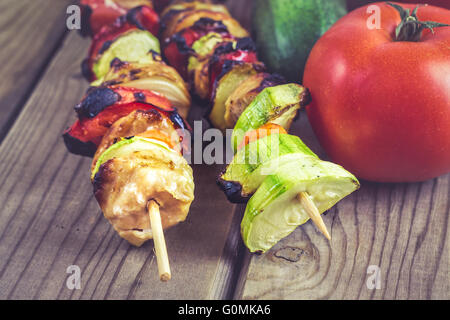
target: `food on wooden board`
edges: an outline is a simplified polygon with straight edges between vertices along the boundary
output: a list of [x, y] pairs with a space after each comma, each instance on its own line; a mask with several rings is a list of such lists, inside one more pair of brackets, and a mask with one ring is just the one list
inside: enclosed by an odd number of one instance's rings
[[273, 131], [270, 125], [265, 134], [256, 135], [257, 139], [245, 145], [238, 151], [233, 160], [219, 179], [218, 182], [231, 202], [245, 202], [249, 199], [241, 226], [244, 242], [252, 252], [264, 252], [272, 247], [278, 241], [289, 234], [298, 226], [306, 222], [310, 217], [306, 211], [299, 197], [308, 196], [320, 214], [329, 209], [336, 203], [346, 196], [359, 188], [359, 184], [356, 178], [343, 168], [333, 163], [320, 160], [298, 137], [284, 133], [282, 127], [277, 128]]
[[185, 220], [194, 197], [194, 184], [192, 170], [183, 156], [185, 131], [188, 127], [176, 108], [186, 117], [189, 109], [191, 100], [185, 82], [174, 69], [163, 62], [159, 54], [159, 42], [155, 35], [159, 27], [159, 18], [151, 8], [147, 6], [131, 9], [113, 23], [102, 27], [94, 37], [87, 60], [83, 65], [84, 73], [90, 81], [94, 81], [83, 99], [75, 108], [79, 119], [63, 134], [67, 148], [74, 153], [95, 157], [90, 170], [95, 196], [104, 214], [119, 235], [134, 245], [139, 246], [147, 240], [154, 239], [160, 277], [163, 282], [171, 278], [170, 268], [163, 230]]
[[[221, 5], [204, 5], [199, 1], [187, 3], [178, 3], [167, 8], [162, 15], [162, 50], [170, 64], [180, 71], [199, 97], [210, 101], [209, 119], [214, 126], [222, 130], [234, 127], [232, 141], [234, 151], [241, 148], [218, 182], [230, 200], [236, 202], [246, 201], [250, 197], [242, 224], [241, 232], [245, 243], [252, 252], [264, 252], [296, 228], [311, 218], [326, 237], [330, 238], [320, 214], [360, 187], [354, 176], [339, 166], [319, 159], [296, 137], [286, 134], [299, 109], [309, 103], [309, 91], [297, 84], [287, 84], [278, 76], [268, 76], [262, 63], [258, 60], [254, 43]], [[252, 155], [256, 157], [256, 163], [248, 163]], [[287, 146], [294, 147], [290, 153]], [[281, 148], [287, 154], [279, 153]]]
[[[296, 143], [302, 147], [282, 155], [275, 151], [299, 138], [286, 134], [299, 108], [308, 103], [308, 91], [298, 84], [286, 84], [280, 76], [264, 74], [264, 65], [258, 60], [255, 47], [247, 32], [231, 17], [225, 7], [193, 1], [188, 3], [178, 2], [165, 10], [162, 20], [163, 51], [173, 59], [181, 59], [183, 63], [175, 62], [198, 95], [211, 101], [210, 121], [221, 129], [235, 126], [233, 137], [233, 149], [241, 148], [234, 159], [240, 159], [240, 151], [251, 150], [257, 157], [257, 165], [238, 168], [236, 162], [229, 166], [230, 173], [241, 178], [240, 188], [234, 196], [241, 199], [250, 199], [242, 225], [242, 236], [251, 251], [264, 252], [310, 217], [326, 237], [331, 238], [319, 214], [359, 187], [356, 178], [339, 166], [319, 160], [301, 141]], [[142, 15], [140, 24], [132, 26], [123, 16], [111, 27], [105, 26], [94, 38], [87, 64], [91, 80], [97, 79], [83, 101], [77, 108], [79, 119], [65, 134], [69, 148], [71, 139], [99, 146], [92, 165], [92, 179], [97, 200], [118, 233], [136, 246], [152, 236], [153, 222], [157, 225], [155, 244], [161, 262], [160, 273], [162, 279], [168, 276], [165, 244], [161, 240], [162, 229], [184, 220], [193, 197], [193, 182], [191, 169], [181, 156], [182, 147], [174, 148], [183, 137], [174, 137], [170, 122], [182, 129], [186, 126], [171, 105], [186, 93], [182, 80], [166, 67], [159, 58], [159, 41], [147, 30], [150, 23], [143, 27], [147, 15]], [[169, 191], [167, 185], [157, 183], [149, 177], [165, 178], [173, 176], [185, 181]], [[152, 94], [162, 88], [167, 95], [171, 88], [177, 88], [178, 99], [167, 100], [159, 91], [155, 98]], [[298, 207], [297, 215], [292, 215], [293, 223], [282, 219], [283, 215]], [[174, 201], [164, 202], [162, 198], [148, 197], [160, 191]], [[219, 184], [236, 186], [236, 181], [228, 180], [225, 172]], [[267, 187], [275, 189], [279, 186], [281, 191], [273, 195], [268, 203]], [[165, 80], [164, 85], [158, 87], [152, 79], [156, 74]], [[272, 229], [265, 225], [265, 216], [276, 222]], [[172, 203], [175, 211], [170, 216], [164, 203]], [[302, 165], [304, 169], [294, 175], [289, 171]], [[177, 207], [174, 203], [181, 198], [184, 206]], [[168, 220], [158, 218], [157, 211], [162, 212]], [[286, 208], [281, 212], [273, 211], [274, 207]], [[122, 89], [126, 93], [123, 100], [119, 93]], [[267, 152], [274, 157], [263, 159]], [[147, 110], [141, 105], [152, 105]], [[134, 100], [128, 92], [133, 90]], [[325, 192], [319, 197], [316, 192]], [[280, 202], [285, 201], [285, 206], [280, 206]], [[271, 215], [280, 215], [278, 220]]]

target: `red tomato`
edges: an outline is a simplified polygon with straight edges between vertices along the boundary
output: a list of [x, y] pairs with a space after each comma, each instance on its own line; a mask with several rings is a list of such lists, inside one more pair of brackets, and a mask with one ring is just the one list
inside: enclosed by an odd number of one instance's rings
[[[402, 22], [398, 11], [385, 3], [377, 3], [381, 10], [381, 29], [370, 29], [366, 26], [369, 15], [365, 7], [355, 10], [340, 20], [320, 38], [312, 50], [306, 66], [303, 84], [311, 90], [312, 102], [307, 108], [309, 120], [321, 144], [333, 161], [337, 162], [361, 178], [381, 182], [408, 182], [425, 180], [450, 172], [450, 27], [434, 28], [434, 35], [428, 30], [424, 31], [419, 41], [394, 41], [396, 27]], [[432, 6], [419, 8], [417, 15], [420, 21], [432, 21], [450, 24], [450, 11]], [[412, 11], [416, 5], [403, 5]]]
[[[445, 8], [450, 9], [450, 1], [448, 0], [397, 0], [397, 2], [407, 3], [412, 4], [425, 4], [437, 6]], [[363, 0], [347, 0], [347, 5], [349, 10], [352, 10], [356, 8], [360, 7], [369, 3], [375, 2], [377, 1]]]

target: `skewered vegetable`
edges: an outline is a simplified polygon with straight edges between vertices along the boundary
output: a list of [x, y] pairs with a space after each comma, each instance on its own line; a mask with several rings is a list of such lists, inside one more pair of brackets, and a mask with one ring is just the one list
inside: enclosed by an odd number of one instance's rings
[[167, 99], [163, 96], [150, 91], [136, 89], [128, 87], [99, 87], [90, 89], [82, 102], [75, 106], [76, 111], [79, 119], [68, 129], [63, 134], [64, 140], [69, 151], [76, 154], [87, 156], [93, 156], [101, 140], [110, 126], [116, 121], [136, 110], [146, 110], [155, 109], [169, 117], [176, 127], [183, 129], [187, 126]]
[[84, 36], [92, 36], [98, 33], [104, 26], [108, 26], [112, 24], [120, 17], [125, 15], [131, 11], [133, 13], [132, 9], [137, 7], [144, 6], [152, 8], [152, 0], [113, 0], [115, 1], [107, 0], [80, 0], [82, 16], [82, 23], [80, 32]]
[[258, 73], [241, 82], [234, 92], [228, 97], [225, 103], [225, 110], [224, 119], [226, 128], [234, 127], [241, 114], [263, 89], [279, 85], [284, 84], [285, 80], [281, 77], [277, 75], [273, 75], [266, 73]]
[[190, 97], [183, 79], [160, 59], [159, 41], [154, 36], [159, 28], [157, 15], [148, 7], [138, 7], [130, 10], [110, 25], [104, 26], [94, 37], [87, 59], [83, 65], [84, 73], [90, 81], [96, 80], [83, 99], [75, 108], [79, 118], [64, 134], [64, 141], [71, 152], [94, 157], [91, 168], [91, 179], [94, 186], [94, 194], [105, 216], [120, 236], [137, 246], [149, 239], [154, 239], [160, 277], [162, 281], [170, 280], [171, 274], [163, 230], [185, 220], [194, 197], [194, 186], [192, 170], [182, 155], [184, 151], [184, 130], [187, 126], [174, 107], [179, 107], [183, 117], [188, 115]]
[[[164, 11], [162, 21], [163, 51], [174, 64], [191, 83], [197, 95], [212, 102], [210, 121], [222, 130], [235, 126], [233, 134], [233, 147], [238, 153], [219, 181], [232, 201], [249, 200], [241, 229], [244, 241], [251, 251], [263, 252], [311, 217], [325, 235], [330, 237], [319, 215], [359, 186], [355, 177], [337, 165], [322, 161], [303, 144], [299, 138], [286, 134], [299, 108], [308, 103], [308, 91], [300, 85], [285, 83], [281, 77], [264, 73], [264, 66], [257, 58], [255, 47], [248, 34], [229, 14], [224, 6], [201, 3], [197, 1], [186, 3], [178, 1]], [[100, 87], [91, 89], [77, 108], [79, 119], [65, 134], [66, 144], [75, 151], [78, 144], [91, 152], [98, 146], [91, 169], [91, 175], [95, 196], [105, 215], [119, 234], [136, 246], [151, 238], [154, 239], [161, 279], [168, 280], [171, 274], [162, 230], [185, 219], [194, 196], [194, 187], [191, 169], [181, 154], [183, 138], [176, 130], [187, 127], [172, 105], [180, 106], [186, 115], [189, 100], [183, 80], [159, 58], [159, 43], [155, 37], [151, 15], [140, 14], [141, 21], [129, 21], [128, 14], [110, 27], [104, 27], [95, 37], [84, 70], [89, 79]], [[135, 12], [144, 12], [142, 8]]]
[[180, 76], [173, 68], [168, 66], [160, 60], [160, 56], [150, 53], [152, 56], [148, 63], [144, 63], [124, 62], [118, 59], [114, 61], [108, 73], [100, 80], [92, 84], [99, 84], [103, 86], [120, 86], [146, 90], [160, 93], [166, 97], [174, 107], [176, 107], [179, 113], [183, 118], [187, 118], [191, 103], [191, 99], [186, 84]]
[[116, 57], [123, 61], [144, 62], [153, 56], [146, 55], [150, 50], [157, 53], [160, 53], [159, 41], [154, 37], [158, 34], [159, 26], [159, 18], [155, 12], [148, 7], [138, 7], [128, 12], [126, 16], [122, 16], [112, 24], [104, 27], [94, 37], [89, 50], [88, 58], [83, 61], [83, 74], [90, 82], [99, 79], [107, 73], [109, 69], [109, 65]]
[[239, 87], [242, 82], [251, 77], [258, 74], [259, 66], [248, 63], [243, 63], [234, 67], [231, 71], [227, 73], [221, 78], [217, 84], [217, 89], [213, 98], [213, 106], [210, 115], [210, 119], [212, 124], [216, 127], [222, 130], [226, 129], [225, 112], [225, 104], [227, 100], [234, 91]]
[[[299, 196], [309, 196], [320, 213], [326, 211], [343, 198], [357, 189], [359, 185], [355, 177], [339, 166], [310, 157], [311, 158], [292, 161], [278, 168], [276, 174], [266, 176], [254, 194], [248, 202], [241, 225], [241, 232], [244, 242], [251, 252], [265, 252], [280, 240], [290, 234], [296, 227], [305, 223], [310, 219], [310, 215], [303, 204], [299, 200]], [[301, 170], [298, 166], [302, 163]]]
[[[163, 40], [177, 35], [179, 46], [164, 47], [163, 51], [168, 53], [168, 60], [186, 73], [196, 94], [201, 98], [210, 100], [212, 106], [209, 115], [212, 124], [219, 129], [234, 128], [232, 136], [232, 147], [237, 154], [218, 182], [232, 202], [244, 202], [250, 198], [241, 228], [244, 241], [251, 251], [264, 252], [311, 217], [326, 237], [331, 238], [319, 214], [359, 187], [355, 177], [337, 165], [322, 161], [297, 138], [286, 134], [299, 109], [309, 103], [309, 91], [297, 84], [287, 84], [278, 76], [271, 77], [264, 73], [264, 65], [258, 61], [254, 44], [247, 36], [233, 36], [224, 30], [217, 32], [212, 28], [199, 35], [191, 27], [200, 19], [211, 19], [209, 25], [218, 20], [224, 23], [229, 31], [232, 19], [226, 11], [216, 12], [209, 11], [197, 3], [191, 4], [184, 3], [167, 10], [162, 19], [167, 27], [162, 31]], [[177, 58], [187, 64], [187, 68], [180, 63]], [[226, 14], [227, 19], [218, 19]]]
[[248, 106], [241, 114], [234, 128], [232, 138], [233, 149], [236, 151], [246, 133], [250, 130], [256, 129], [269, 122], [282, 126], [284, 129], [289, 130], [292, 122], [297, 114], [297, 111], [308, 103], [308, 93], [306, 89], [299, 85], [293, 83], [265, 88]]

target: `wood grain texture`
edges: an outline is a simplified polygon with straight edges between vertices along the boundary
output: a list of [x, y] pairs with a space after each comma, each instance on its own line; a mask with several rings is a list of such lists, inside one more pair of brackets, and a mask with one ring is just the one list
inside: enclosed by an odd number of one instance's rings
[[[69, 154], [64, 145], [60, 134], [76, 118], [72, 106], [79, 101], [88, 85], [81, 77], [79, 65], [86, 52], [89, 42], [80, 38], [75, 32], [71, 32], [29, 100], [26, 106], [0, 147], [0, 202], [2, 206], [0, 221], [0, 299], [180, 299], [198, 299], [207, 298], [213, 284], [232, 218], [232, 208], [211, 178], [217, 176], [220, 168], [216, 166], [194, 166], [194, 174], [197, 187], [194, 201], [187, 221], [167, 231], [166, 238], [171, 263], [173, 279], [168, 283], [159, 282], [156, 262], [151, 241], [140, 248], [134, 248], [118, 236], [103, 217], [93, 196], [89, 176], [90, 160]], [[65, 270], [71, 265], [78, 265], [81, 270], [81, 290], [70, 290], [65, 286], [68, 275]]]
[[[361, 189], [340, 202], [325, 215], [324, 220], [331, 234], [332, 241], [328, 242], [314, 226], [309, 222], [299, 228], [265, 254], [260, 256], [246, 254], [245, 260], [249, 263], [243, 268], [235, 298], [252, 299], [450, 299], [450, 280], [449, 275], [450, 251], [448, 234], [450, 207], [450, 174], [426, 182], [405, 184], [380, 184], [361, 181]], [[319, 146], [303, 113], [300, 121], [295, 124], [293, 132], [297, 134], [323, 158], [326, 158]], [[373, 273], [367, 268], [372, 265], [380, 268], [380, 289], [371, 289], [366, 285]]]
[[73, 1], [67, 0], [50, 1], [46, 0], [2, 0], [0, 4], [0, 62], [0, 74], [2, 78], [0, 89], [0, 139], [3, 137], [14, 120], [51, 58], [54, 52], [61, 42], [66, 30], [65, 21], [66, 8]]

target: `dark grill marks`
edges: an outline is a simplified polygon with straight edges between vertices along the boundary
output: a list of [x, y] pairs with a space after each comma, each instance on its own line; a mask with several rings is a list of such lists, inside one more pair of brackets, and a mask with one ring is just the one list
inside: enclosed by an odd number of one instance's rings
[[104, 87], [97, 88], [93, 88], [89, 89], [87, 95], [82, 102], [76, 105], [74, 109], [77, 113], [80, 119], [85, 118], [92, 118], [97, 115], [107, 107], [114, 104], [120, 100], [121, 96], [111, 89]]
[[136, 101], [141, 102], [145, 102], [146, 98], [144, 94], [141, 92], [138, 92], [134, 93], [134, 95], [135, 99], [136, 97]]

